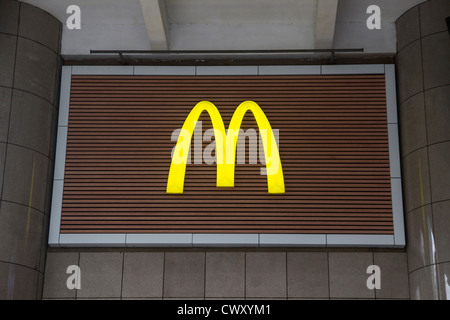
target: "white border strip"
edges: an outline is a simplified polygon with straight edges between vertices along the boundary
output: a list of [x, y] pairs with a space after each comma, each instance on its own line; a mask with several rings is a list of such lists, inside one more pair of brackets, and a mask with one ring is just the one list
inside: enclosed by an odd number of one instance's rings
[[331, 75], [352, 74], [385, 74], [385, 68], [383, 64], [370, 64], [368, 65], [323, 65], [321, 69], [322, 71], [322, 75]]
[[398, 124], [397, 107], [396, 84], [395, 65], [391, 64], [389, 65], [385, 65], [385, 87], [386, 93], [387, 109], [387, 113], [388, 123], [393, 123]]
[[167, 76], [196, 75], [196, 66], [134, 66], [134, 75], [162, 75]]
[[394, 236], [394, 247], [399, 248], [403, 248], [406, 244], [405, 234], [404, 227], [404, 217], [403, 213], [404, 211], [403, 207], [402, 194], [402, 185], [401, 178], [391, 178], [391, 183], [392, 205], [393, 214]]
[[72, 66], [63, 66], [62, 69], [61, 77], [60, 100], [58, 120], [58, 126], [67, 126], [68, 122], [70, 99], [71, 82], [72, 72]]
[[134, 75], [134, 66], [72, 66], [72, 74], [75, 75]]
[[153, 233], [151, 234], [127, 234], [125, 241], [125, 245], [128, 247], [192, 247], [193, 235], [189, 233], [181, 233], [177, 234], [165, 233]]
[[264, 66], [259, 66], [258, 74], [261, 75], [321, 75], [321, 65], [293, 65], [295, 66], [289, 65], [266, 65]]
[[196, 66], [196, 75], [258, 75], [258, 66]]
[[176, 247], [293, 247], [379, 247], [386, 248], [401, 247], [395, 244], [395, 235], [375, 235], [353, 234], [197, 234], [185, 233], [125, 234], [106, 234], [85, 233], [81, 234], [61, 234], [59, 237], [59, 244], [50, 246], [73, 247]]
[[260, 234], [259, 241], [259, 246], [264, 247], [296, 247], [300, 246], [317, 247], [327, 247], [326, 234]]
[[[279, 66], [97, 66], [64, 66], [62, 71], [60, 104], [52, 204], [50, 220], [49, 245], [65, 247], [290, 247], [405, 247], [405, 241], [398, 130], [398, 125], [395, 78], [395, 65], [330, 65], [294, 66], [281, 65]], [[71, 78], [72, 74], [77, 75], [176, 75], [325, 75], [348, 74], [385, 74], [386, 82], [387, 116], [391, 175], [391, 183], [394, 226], [394, 235], [329, 234], [194, 234], [190, 233], [132, 234], [60, 234], [60, 225], [64, 179], [64, 174]]]
[[257, 247], [259, 244], [259, 238], [258, 234], [193, 234], [192, 245], [195, 247]]
[[327, 247], [386, 247], [390, 248], [393, 247], [394, 241], [394, 235], [365, 235], [343, 234], [327, 234]]
[[73, 70], [71, 66], [63, 66], [61, 76], [60, 102], [59, 107], [58, 125], [56, 147], [53, 184], [51, 209], [49, 231], [49, 237], [48, 242], [50, 246], [60, 246], [60, 228], [62, 204], [64, 179], [67, 137], [70, 97], [71, 79]]
[[396, 80], [395, 65], [389, 64], [384, 66], [385, 72], [385, 84], [386, 94], [387, 114], [390, 169], [392, 204], [394, 231], [394, 247], [400, 248], [405, 246], [406, 242], [404, 226], [404, 219], [403, 200], [401, 178], [401, 169], [399, 135], [399, 131], [396, 90]]
[[60, 234], [60, 246], [69, 247], [125, 247], [126, 234]]

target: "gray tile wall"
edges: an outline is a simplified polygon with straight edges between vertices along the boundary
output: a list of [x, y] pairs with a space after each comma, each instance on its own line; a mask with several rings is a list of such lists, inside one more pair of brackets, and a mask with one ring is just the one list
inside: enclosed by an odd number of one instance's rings
[[39, 299], [42, 295], [43, 280], [47, 243], [49, 216], [50, 191], [53, 169], [54, 128], [56, 121], [60, 71], [62, 62], [60, 56], [61, 23], [47, 13], [33, 6], [13, 0], [0, 0], [0, 193], [0, 299]]
[[[44, 283], [43, 299], [248, 299], [409, 299], [409, 289], [406, 253], [399, 251], [377, 251], [363, 250], [359, 251], [327, 250], [320, 251], [275, 249], [267, 251], [231, 249], [211, 250], [174, 249], [170, 250], [101, 249], [48, 249]], [[66, 273], [69, 265], [76, 265], [80, 267], [81, 289], [67, 289], [66, 282], [71, 273]], [[372, 290], [367, 287], [366, 283], [371, 274], [367, 272], [368, 266], [376, 264], [380, 267], [381, 288]]]
[[[414, 298], [449, 299], [450, 277], [450, 185], [449, 157], [450, 153], [450, 41], [444, 18], [450, 15], [450, 1], [434, 0], [423, 3], [404, 14], [397, 22], [398, 46], [397, 67], [401, 130], [401, 144], [408, 242], [407, 253], [399, 251], [341, 250], [184, 250], [98, 250], [52, 249], [46, 254], [47, 242], [50, 184], [53, 167], [54, 132], [61, 60], [59, 56], [61, 23], [47, 13], [28, 4], [11, 0], [0, 0], [0, 299], [34, 299], [42, 297], [48, 299], [173, 299], [182, 298], [205, 299], [225, 298], [320, 299], [397, 299]], [[368, 290], [366, 269], [371, 263], [381, 267], [381, 289]], [[66, 285], [68, 265], [81, 266], [81, 290], [69, 290]]]
[[450, 155], [450, 36], [444, 19], [450, 15], [450, 0], [431, 0], [412, 8], [400, 17], [396, 23], [398, 52], [397, 56], [398, 94], [399, 99], [400, 133], [406, 218], [408, 265], [411, 299], [450, 299]]

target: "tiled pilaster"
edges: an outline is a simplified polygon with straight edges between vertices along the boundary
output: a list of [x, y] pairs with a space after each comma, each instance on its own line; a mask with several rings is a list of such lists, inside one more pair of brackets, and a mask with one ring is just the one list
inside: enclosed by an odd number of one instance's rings
[[411, 9], [402, 15], [396, 22], [398, 51], [397, 56], [398, 91], [400, 110], [401, 145], [405, 204], [408, 262], [411, 299], [450, 299], [447, 291], [450, 286], [450, 275], [447, 265], [450, 261], [448, 252], [450, 216], [450, 209], [447, 204], [450, 199], [450, 106], [450, 37], [445, 20], [450, 14], [450, 2], [446, 0], [429, 0]]

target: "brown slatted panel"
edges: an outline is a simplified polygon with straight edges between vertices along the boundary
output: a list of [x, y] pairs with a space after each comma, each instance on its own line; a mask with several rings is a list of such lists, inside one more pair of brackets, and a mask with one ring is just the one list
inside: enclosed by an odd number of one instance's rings
[[[145, 76], [72, 76], [72, 82], [61, 229], [61, 233], [146, 233], [159, 232], [232, 233], [332, 233], [393, 234], [384, 76], [377, 75], [343, 75], [339, 76], [211, 76], [199, 77]], [[192, 107], [201, 100], [211, 101], [218, 107], [227, 126], [236, 107], [245, 100], [253, 100], [261, 106], [274, 129], [280, 129], [280, 151], [284, 173], [286, 193], [282, 195], [268, 195], [266, 179], [258, 173], [262, 165], [237, 165], [235, 188], [221, 189], [215, 187], [216, 166], [188, 164], [183, 195], [170, 195], [165, 193], [171, 151], [176, 142], [170, 140], [173, 130], [180, 128]], [[241, 125], [243, 129], [258, 127], [249, 112]], [[203, 131], [211, 127], [210, 119], [202, 114]]]

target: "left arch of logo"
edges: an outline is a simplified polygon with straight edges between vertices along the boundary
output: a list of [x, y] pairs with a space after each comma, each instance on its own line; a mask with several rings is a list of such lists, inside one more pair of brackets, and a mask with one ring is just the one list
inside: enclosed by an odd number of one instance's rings
[[268, 192], [272, 194], [281, 194], [285, 192], [284, 179], [281, 161], [276, 140], [269, 121], [263, 111], [258, 104], [252, 101], [244, 101], [236, 108], [229, 125], [228, 131], [225, 131], [225, 127], [220, 113], [214, 104], [208, 101], [201, 101], [193, 108], [187, 117], [183, 125], [172, 157], [167, 184], [166, 193], [183, 194], [186, 166], [188, 154], [196, 124], [202, 112], [207, 111], [211, 119], [214, 131], [216, 144], [216, 161], [217, 165], [216, 182], [216, 187], [234, 187], [235, 165], [235, 159], [237, 144], [241, 123], [247, 111], [251, 111], [257, 123], [259, 129], [263, 144], [265, 158]]

